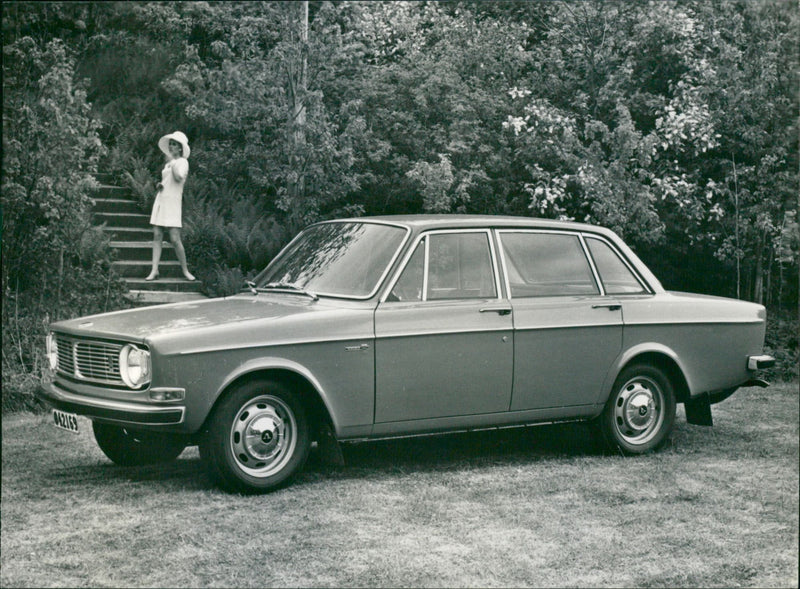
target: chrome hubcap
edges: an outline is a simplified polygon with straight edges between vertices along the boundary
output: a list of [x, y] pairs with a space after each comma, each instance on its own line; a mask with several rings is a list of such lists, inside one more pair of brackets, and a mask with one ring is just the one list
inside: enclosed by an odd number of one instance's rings
[[615, 405], [614, 419], [618, 432], [625, 441], [632, 444], [642, 444], [648, 442], [657, 432], [663, 419], [663, 395], [659, 386], [654, 381], [644, 377], [636, 377], [624, 385], [618, 394]]
[[268, 477], [280, 471], [286, 464], [293, 454], [297, 441], [296, 437], [297, 427], [294, 415], [288, 405], [279, 398], [267, 395], [263, 395], [255, 398], [244, 404], [236, 415], [231, 431], [230, 443], [232, 452], [240, 469], [251, 476]]

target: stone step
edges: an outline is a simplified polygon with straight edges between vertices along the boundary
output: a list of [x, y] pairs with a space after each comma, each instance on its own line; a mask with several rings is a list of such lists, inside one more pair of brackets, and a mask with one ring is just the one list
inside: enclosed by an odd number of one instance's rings
[[152, 225], [148, 228], [134, 227], [105, 226], [104, 231], [112, 240], [134, 242], [142, 242], [146, 241], [152, 245], [153, 235]]
[[[116, 272], [128, 282], [133, 279], [143, 278], [149, 275], [152, 266], [151, 261], [139, 260], [118, 260], [111, 263]], [[180, 265], [177, 261], [171, 260], [162, 260], [159, 265], [159, 273], [162, 278], [179, 278], [183, 280]]]
[[162, 268], [162, 273], [160, 277], [151, 281], [146, 281], [144, 277], [138, 278], [127, 278], [126, 283], [130, 290], [155, 291], [188, 292], [199, 293], [202, 284], [198, 279], [191, 282], [182, 277], [164, 277]]
[[119, 186], [115, 177], [107, 173], [98, 173], [96, 178], [100, 184], [94, 194], [93, 218], [95, 223], [101, 226], [110, 239], [109, 246], [115, 250], [117, 258], [112, 267], [125, 281], [130, 291], [126, 296], [134, 304], [140, 306], [206, 299], [199, 291], [202, 285], [199, 281], [190, 282], [184, 279], [172, 245], [168, 240], [163, 242], [161, 262], [159, 266], [160, 277], [152, 281], [144, 281], [151, 268], [153, 230], [149, 222], [150, 214], [141, 209], [129, 188]]
[[94, 176], [97, 181], [102, 184], [113, 184], [115, 181], [115, 175], [107, 172], [97, 172]]
[[94, 200], [93, 213], [111, 213], [115, 214], [120, 213], [130, 213], [141, 214], [142, 212], [137, 202], [129, 199], [121, 198], [95, 198]]
[[94, 214], [94, 218], [96, 223], [101, 225], [105, 223], [108, 226], [136, 228], [151, 228], [149, 221], [151, 215], [139, 213], [115, 213], [99, 212]]
[[204, 295], [193, 292], [183, 292], [156, 290], [131, 290], [125, 297], [138, 306], [145, 306], [172, 303], [197, 301], [207, 299]]
[[132, 194], [131, 189], [125, 187], [109, 184], [101, 183], [95, 191], [94, 198], [123, 198], [132, 199]]
[[[144, 261], [149, 263], [152, 259], [152, 240], [147, 241], [110, 241], [108, 245], [117, 251], [117, 260], [140, 261]], [[174, 248], [171, 242], [162, 242], [162, 248], [161, 261], [167, 261], [177, 260]]]

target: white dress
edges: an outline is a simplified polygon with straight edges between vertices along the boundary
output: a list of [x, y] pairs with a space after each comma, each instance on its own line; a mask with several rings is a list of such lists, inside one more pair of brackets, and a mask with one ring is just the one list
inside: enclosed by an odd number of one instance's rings
[[162, 181], [163, 189], [158, 192], [156, 196], [149, 224], [165, 227], [182, 227], [182, 197], [185, 180], [188, 175], [189, 166], [187, 158], [178, 158], [167, 163], [162, 171]]

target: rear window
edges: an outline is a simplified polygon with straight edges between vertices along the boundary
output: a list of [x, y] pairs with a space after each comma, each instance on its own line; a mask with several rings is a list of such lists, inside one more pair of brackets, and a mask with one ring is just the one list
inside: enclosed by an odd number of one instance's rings
[[587, 243], [605, 290], [606, 294], [638, 294], [647, 292], [643, 286], [621, 258], [606, 242], [596, 238], [587, 237]]

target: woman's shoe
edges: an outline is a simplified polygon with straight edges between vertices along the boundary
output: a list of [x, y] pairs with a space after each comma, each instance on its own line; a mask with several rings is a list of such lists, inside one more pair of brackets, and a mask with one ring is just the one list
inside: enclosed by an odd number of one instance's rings
[[145, 281], [151, 281], [155, 280], [159, 278], [159, 274], [157, 271], [156, 273], [152, 273], [145, 278]]
[[195, 276], [190, 273], [186, 272], [188, 273], [184, 273], [184, 278], [188, 281], [195, 281], [197, 280]]

